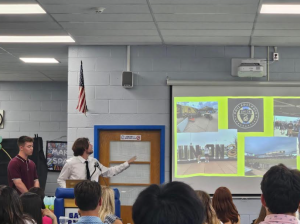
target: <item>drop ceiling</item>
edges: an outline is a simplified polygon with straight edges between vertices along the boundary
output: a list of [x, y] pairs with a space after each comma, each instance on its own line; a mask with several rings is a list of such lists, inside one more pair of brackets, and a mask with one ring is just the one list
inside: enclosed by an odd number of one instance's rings
[[[0, 4], [9, 3], [39, 3], [47, 13], [42, 15], [0, 15], [0, 35], [71, 35], [77, 43], [71, 44], [34, 44], [0, 43], [0, 81], [67, 81], [68, 46], [73, 45], [159, 45], [163, 44], [172, 45], [244, 45], [267, 46], [300, 46], [300, 15], [282, 15], [258, 14], [261, 3], [271, 3], [278, 4], [288, 2], [284, 0], [37, 0], [0, 0]], [[18, 57], [54, 57], [61, 63], [51, 65], [35, 64], [26, 64], [20, 61]], [[95, 7], [103, 7], [107, 9], [101, 14], [95, 13]], [[299, 0], [289, 0], [288, 3], [299, 3]]]

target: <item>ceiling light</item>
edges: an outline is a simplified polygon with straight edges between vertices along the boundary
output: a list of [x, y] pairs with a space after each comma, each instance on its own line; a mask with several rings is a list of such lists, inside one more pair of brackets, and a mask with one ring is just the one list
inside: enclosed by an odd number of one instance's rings
[[0, 4], [0, 14], [47, 14], [39, 4]]
[[285, 5], [271, 4], [263, 4], [261, 8], [260, 13], [265, 14], [300, 14], [300, 5], [298, 4], [291, 5], [283, 4]]
[[5, 43], [51, 43], [68, 42], [76, 42], [69, 36], [0, 36], [0, 42]]
[[54, 58], [21, 58], [19, 59], [26, 63], [59, 63], [59, 61], [58, 61]]

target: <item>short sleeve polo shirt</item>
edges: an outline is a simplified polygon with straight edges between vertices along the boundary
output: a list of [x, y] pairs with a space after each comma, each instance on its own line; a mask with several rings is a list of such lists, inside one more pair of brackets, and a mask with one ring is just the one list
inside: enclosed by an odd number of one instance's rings
[[38, 179], [35, 163], [29, 159], [25, 160], [20, 156], [18, 155], [15, 157], [9, 162], [7, 170], [8, 172], [8, 182], [10, 187], [12, 187], [17, 190], [17, 191], [20, 195], [21, 193], [16, 187], [14, 184], [13, 180], [16, 179], [21, 179], [24, 184], [28, 190], [32, 187], [34, 186], [34, 181]]

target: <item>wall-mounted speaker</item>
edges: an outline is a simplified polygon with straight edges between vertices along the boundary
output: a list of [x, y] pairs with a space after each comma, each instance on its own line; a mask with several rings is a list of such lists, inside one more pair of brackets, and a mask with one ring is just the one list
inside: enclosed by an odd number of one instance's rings
[[124, 71], [122, 74], [122, 86], [125, 88], [133, 88], [133, 74], [132, 72]]

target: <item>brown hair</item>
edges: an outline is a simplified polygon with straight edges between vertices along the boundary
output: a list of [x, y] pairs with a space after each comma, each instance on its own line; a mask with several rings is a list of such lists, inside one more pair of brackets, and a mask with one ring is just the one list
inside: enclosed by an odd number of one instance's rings
[[213, 207], [212, 206], [212, 202], [210, 197], [207, 193], [203, 191], [197, 190], [196, 193], [202, 202], [205, 208], [206, 216], [206, 217], [203, 222], [203, 223], [210, 224], [219, 224], [220, 222]]
[[89, 139], [87, 138], [78, 138], [74, 143], [72, 147], [72, 148], [74, 155], [75, 156], [79, 156], [83, 155], [84, 151], [89, 148]]
[[257, 223], [263, 222], [266, 216], [266, 208], [263, 206], [261, 206], [261, 209], [258, 217], [254, 222], [254, 224], [259, 224]]
[[23, 145], [27, 142], [34, 142], [33, 138], [26, 136], [22, 136], [18, 138], [17, 143], [19, 147], [21, 146], [25, 146]]
[[234, 223], [238, 223], [239, 219], [239, 215], [237, 210], [236, 207], [233, 202], [231, 193], [229, 189], [225, 187], [220, 187], [215, 191], [212, 202], [213, 208], [214, 208], [219, 219], [224, 223], [229, 222], [229, 220], [232, 224]]

